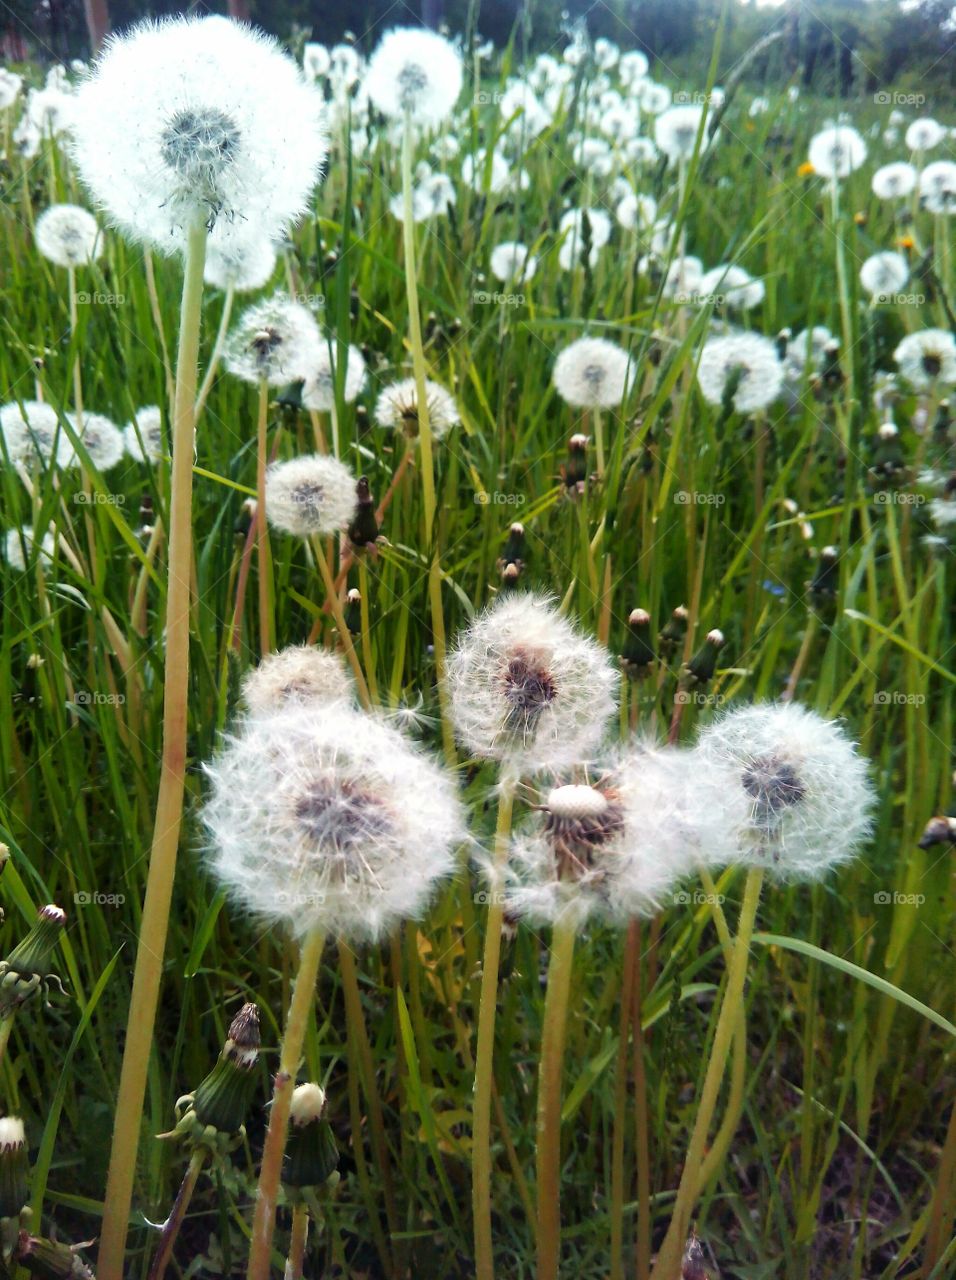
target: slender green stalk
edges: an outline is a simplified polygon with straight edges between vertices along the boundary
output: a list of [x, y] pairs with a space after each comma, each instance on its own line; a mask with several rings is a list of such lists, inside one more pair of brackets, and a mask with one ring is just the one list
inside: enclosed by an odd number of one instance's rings
[[189, 1204], [205, 1159], [205, 1150], [197, 1149], [192, 1155], [169, 1216], [163, 1226], [159, 1246], [153, 1258], [148, 1275], [148, 1280], [163, 1280]]
[[678, 1275], [687, 1234], [701, 1181], [701, 1170], [705, 1147], [716, 1105], [744, 992], [750, 947], [763, 878], [763, 871], [754, 867], [748, 872], [735, 942], [699, 1104], [668, 1231], [652, 1274], [652, 1280], [671, 1280]]
[[418, 429], [421, 460], [425, 552], [429, 563], [428, 588], [444, 752], [447, 761], [452, 764], [456, 758], [454, 734], [449, 714], [444, 679], [446, 644], [441, 596], [441, 572], [439, 550], [433, 543], [436, 504], [432, 439], [426, 388], [426, 370], [418, 299], [413, 207], [412, 163], [413, 159], [413, 128], [410, 115], [406, 114], [402, 148], [403, 232], [407, 300], [409, 315], [409, 334], [416, 391]]
[[204, 377], [195, 403], [195, 414], [197, 421], [203, 412], [209, 393], [214, 382], [226, 337], [234, 301], [235, 291], [233, 286], [229, 286], [225, 294], [220, 323]]
[[305, 1252], [308, 1238], [309, 1222], [309, 1208], [303, 1201], [295, 1205], [293, 1209], [289, 1250], [284, 1280], [303, 1280]]
[[302, 946], [298, 969], [280, 1051], [280, 1065], [274, 1081], [269, 1123], [264, 1146], [257, 1189], [247, 1276], [248, 1280], [269, 1280], [271, 1252], [275, 1223], [275, 1214], [287, 1135], [291, 1101], [313, 1001], [324, 944], [324, 934], [317, 928], [307, 934]]
[[[494, 1280], [494, 1261], [491, 1222], [491, 1167], [490, 1134], [494, 1040], [497, 1005], [503, 905], [497, 875], [493, 881], [485, 935], [479, 1003], [472, 1128], [472, 1187], [476, 1280]], [[496, 871], [502, 870], [508, 856], [515, 787], [515, 780], [509, 773], [500, 778], [494, 858]]]
[[353, 644], [351, 635], [345, 619], [334, 578], [326, 557], [320, 538], [314, 537], [313, 542], [315, 556], [326, 591], [330, 609], [339, 635], [339, 639], [352, 670], [356, 683], [356, 689], [362, 706], [367, 710], [371, 709], [372, 703], [367, 682]]
[[4, 1060], [12, 1031], [14, 1020], [14, 1013], [10, 1011], [0, 1022], [0, 1065]]
[[274, 630], [272, 595], [272, 573], [268, 525], [266, 515], [266, 487], [268, 407], [268, 385], [263, 378], [259, 386], [257, 424], [257, 495], [256, 522], [260, 651], [263, 657], [272, 651], [274, 644], [273, 634]]
[[616, 1055], [610, 1205], [610, 1280], [623, 1280], [623, 1251], [625, 1152], [625, 1122], [627, 1106], [627, 1061], [633, 997], [633, 985], [637, 939], [637, 922], [632, 920], [627, 931], [623, 963], [618, 1050]]
[[543, 1029], [538, 1083], [536, 1168], [537, 1176], [537, 1219], [536, 1236], [538, 1280], [557, 1280], [560, 1260], [561, 1232], [560, 1207], [561, 1091], [569, 998], [576, 930], [572, 923], [558, 920], [553, 929], [543, 1019]]
[[160, 986], [183, 807], [187, 734], [190, 588], [192, 556], [192, 482], [195, 402], [206, 239], [206, 226], [198, 221], [188, 232], [181, 311], [173, 421], [172, 487], [170, 497], [163, 746], [155, 824], [132, 988], [123, 1061], [118, 1093], [97, 1270], [100, 1280], [123, 1280], [125, 1249], [147, 1075]]

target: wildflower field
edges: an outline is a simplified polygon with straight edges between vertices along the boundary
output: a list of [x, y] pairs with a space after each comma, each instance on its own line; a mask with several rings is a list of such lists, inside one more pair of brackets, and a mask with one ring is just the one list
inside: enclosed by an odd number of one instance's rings
[[742, 63], [716, 81], [722, 27], [695, 84], [580, 30], [537, 57], [401, 27], [350, 46], [283, 46], [223, 18], [189, 18], [121, 33], [90, 66], [0, 69], [0, 526], [0, 853], [0, 1272], [3, 1276], [660, 1280], [944, 1280], [956, 1276], [954, 1066], [953, 796], [956, 305], [956, 118], [941, 105], [875, 98], [825, 102], [784, 83], [754, 88]]

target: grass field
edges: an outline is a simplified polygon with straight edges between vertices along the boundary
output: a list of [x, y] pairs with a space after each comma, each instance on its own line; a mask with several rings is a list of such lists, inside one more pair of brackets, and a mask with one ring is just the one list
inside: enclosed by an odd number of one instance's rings
[[[371, 702], [456, 772], [472, 842], [426, 914], [372, 946], [326, 947], [307, 1022], [301, 1078], [323, 1084], [340, 1179], [316, 1194], [305, 1276], [475, 1276], [471, 1197], [476, 1034], [489, 892], [480, 872], [495, 841], [499, 770], [452, 747], [436, 689], [436, 593], [448, 643], [510, 582], [505, 562], [520, 561], [517, 587], [547, 594], [615, 657], [628, 650], [630, 612], [644, 608], [657, 655], [639, 678], [627, 668], [611, 738], [642, 732], [688, 745], [728, 707], [785, 696], [843, 723], [868, 761], [877, 799], [872, 835], [855, 860], [816, 884], [768, 885], [759, 906], [746, 986], [746, 1039], [732, 1052], [716, 1119], [739, 1107], [739, 1123], [695, 1200], [702, 1274], [754, 1280], [941, 1280], [956, 1273], [952, 837], [920, 848], [925, 824], [952, 804], [954, 562], [943, 484], [955, 466], [944, 379], [920, 390], [898, 374], [893, 353], [906, 334], [954, 327], [952, 220], [909, 197], [879, 200], [870, 179], [884, 163], [952, 160], [954, 135], [914, 157], [902, 137], [916, 108], [885, 138], [892, 102], [828, 103], [776, 90], [751, 112], [752, 93], [734, 84], [709, 146], [704, 125], [680, 164], [627, 151], [630, 125], [613, 137], [609, 93], [638, 97], [590, 54], [573, 71], [537, 134], [500, 109], [514, 67], [499, 55], [468, 60], [455, 115], [414, 139], [414, 159], [449, 177], [455, 203], [413, 225], [427, 376], [453, 394], [461, 422], [433, 444], [434, 524], [427, 513], [422, 450], [374, 418], [380, 390], [412, 373], [404, 225], [389, 203], [402, 195], [402, 136], [373, 111], [348, 127], [343, 94], [334, 99], [326, 174], [263, 289], [229, 298], [232, 325], [250, 303], [283, 289], [315, 313], [336, 354], [335, 410], [311, 411], [275, 387], [266, 403], [269, 457], [334, 450], [387, 506], [374, 548], [269, 533], [271, 586], [263, 596], [248, 508], [257, 486], [257, 391], [219, 366], [196, 428], [186, 798], [123, 1275], [143, 1276], [187, 1162], [177, 1144], [154, 1140], [176, 1124], [175, 1104], [209, 1073], [240, 1005], [258, 1003], [263, 1041], [243, 1140], [199, 1175], [168, 1274], [245, 1275], [257, 1173], [297, 954], [291, 940], [230, 903], [203, 859], [203, 768], [239, 711], [239, 681], [268, 644], [342, 645], [317, 556], [328, 555]], [[8, 955], [47, 902], [68, 913], [50, 965], [63, 980], [18, 1009], [1, 1067], [4, 1112], [25, 1122], [34, 1235], [78, 1244], [99, 1235], [161, 766], [171, 403], [183, 272], [180, 260], [147, 253], [106, 226], [99, 258], [69, 271], [37, 252], [36, 221], [51, 204], [90, 204], [61, 134], [17, 150], [23, 95], [3, 113], [1, 401], [46, 401], [80, 455], [72, 467], [7, 461], [0, 471], [4, 537], [0, 720], [3, 954]], [[669, 1222], [727, 981], [721, 926], [735, 927], [745, 881], [733, 868], [711, 885], [688, 880], [659, 913], [625, 929], [590, 923], [577, 938], [570, 991], [559, 1154], [564, 1276], [646, 1276]], [[509, 1280], [535, 1275], [536, 1101], [550, 932], [523, 922], [505, 933], [494, 1032], [491, 1201], [496, 1274]], [[705, 399], [695, 373], [703, 342], [728, 325], [769, 337], [826, 325], [841, 349], [795, 370], [768, 408], [745, 414]], [[631, 354], [634, 372], [623, 403], [597, 413], [565, 404], [551, 381], [557, 354], [582, 335], [607, 337]], [[158, 460], [97, 467], [63, 414], [76, 408], [124, 425], [145, 405], [162, 406], [167, 442]], [[752, 310], [668, 296], [680, 253], [743, 267], [765, 290]], [[867, 141], [867, 158], [836, 187], [806, 168], [810, 140], [841, 109]], [[866, 258], [892, 249], [909, 261], [909, 281], [874, 304], [858, 275]], [[580, 225], [581, 247], [563, 267], [561, 216], [574, 207], [606, 212], [611, 239], [589, 259], [597, 218]], [[497, 280], [489, 267], [493, 249], [521, 241], [538, 260], [531, 280]], [[658, 202], [654, 228], [625, 228], [615, 217], [625, 186]], [[224, 314], [224, 291], [207, 285], [202, 301], [201, 380]], [[695, 684], [680, 673], [714, 627], [724, 634], [713, 677]], [[368, 367], [362, 392], [346, 401], [344, 352], [359, 345]], [[689, 104], [707, 103], [713, 76], [702, 66], [698, 85], [669, 87]], [[690, 622], [669, 653], [656, 639], [679, 605]], [[289, 1250], [290, 1214], [280, 1206], [273, 1275]], [[491, 193], [491, 148], [507, 158], [504, 189]], [[568, 444], [577, 432], [591, 437], [584, 461]], [[534, 816], [519, 786], [514, 822]], [[645, 109], [637, 127], [653, 141], [656, 121]]]

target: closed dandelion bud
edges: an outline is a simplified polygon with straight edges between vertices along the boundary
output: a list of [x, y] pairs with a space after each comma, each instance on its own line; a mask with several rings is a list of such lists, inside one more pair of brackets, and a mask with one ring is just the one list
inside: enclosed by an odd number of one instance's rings
[[258, 506], [255, 499], [249, 498], [243, 502], [234, 525], [234, 531], [236, 535], [243, 538], [247, 537]]
[[792, 329], [788, 328], [784, 328], [779, 331], [774, 341], [776, 346], [778, 358], [782, 361], [786, 358], [789, 344], [792, 338]]
[[647, 675], [656, 657], [651, 636], [651, 619], [646, 610], [638, 608], [631, 611], [628, 620], [628, 634], [621, 651], [620, 662], [623, 671], [631, 679], [641, 679]]
[[939, 403], [933, 429], [936, 434], [943, 436], [947, 435], [952, 422], [950, 403], [948, 399], [944, 399]]
[[568, 459], [561, 469], [561, 476], [568, 491], [582, 493], [586, 484], [588, 472], [587, 450], [589, 441], [587, 436], [583, 434], [575, 434], [568, 442]]
[[511, 590], [517, 587], [520, 579], [521, 569], [519, 565], [515, 563], [510, 563], [505, 565], [501, 572], [501, 591]]
[[18, 1260], [31, 1274], [46, 1280], [95, 1280], [93, 1271], [80, 1259], [76, 1251], [81, 1246], [71, 1246], [51, 1240], [31, 1236], [27, 1233], [22, 1233], [18, 1251]]
[[527, 558], [526, 547], [526, 536], [524, 526], [519, 522], [515, 522], [511, 526], [498, 564], [506, 566], [514, 565], [522, 568]]
[[875, 484], [895, 482], [906, 477], [906, 462], [898, 429], [893, 422], [885, 422], [878, 429], [872, 460], [869, 472], [871, 481]]
[[304, 1083], [295, 1089], [291, 1099], [290, 1124], [283, 1181], [288, 1188], [322, 1187], [335, 1172], [338, 1162], [338, 1153], [330, 1125], [324, 1118], [325, 1093], [316, 1083]]
[[241, 1130], [248, 1110], [254, 1085], [254, 1070], [257, 1063], [260, 1042], [258, 1009], [254, 1003], [246, 1003], [233, 1019], [222, 1051], [216, 1064], [195, 1091], [192, 1102], [192, 1113], [202, 1130], [212, 1129], [221, 1134], [232, 1134]]
[[821, 376], [824, 388], [831, 391], [838, 389], [843, 383], [843, 375], [839, 359], [839, 343], [831, 342], [824, 349], [824, 363]]
[[29, 1197], [28, 1186], [29, 1166], [24, 1126], [20, 1117], [8, 1116], [0, 1119], [0, 1219], [17, 1219], [27, 1204]]
[[49, 904], [40, 909], [36, 921], [28, 934], [0, 964], [0, 1017], [4, 1017], [28, 1000], [50, 981], [55, 981], [59, 986], [59, 980], [50, 970], [50, 960], [66, 920], [66, 913], [57, 905]]
[[355, 588], [348, 590], [345, 606], [343, 613], [346, 625], [349, 631], [353, 636], [361, 633], [362, 626], [361, 621], [361, 609], [362, 599], [360, 591]]
[[660, 633], [658, 639], [659, 648], [662, 656], [669, 656], [675, 653], [682, 645], [687, 632], [689, 615], [685, 606], [681, 605], [676, 608]]
[[838, 548], [831, 545], [822, 549], [816, 571], [808, 587], [810, 597], [813, 604], [824, 604], [832, 601], [836, 598], [839, 580], [839, 555]]
[[926, 825], [918, 845], [919, 849], [927, 849], [940, 844], [947, 844], [956, 845], [956, 816], [934, 816]]
[[694, 1231], [686, 1242], [681, 1268], [681, 1280], [711, 1280], [705, 1266], [705, 1257], [703, 1248]]
[[706, 635], [703, 645], [683, 668], [681, 683], [691, 686], [706, 685], [714, 676], [718, 656], [725, 643], [725, 637], [719, 629], [713, 629]]
[[356, 486], [357, 502], [354, 516], [347, 530], [348, 537], [354, 548], [361, 549], [375, 542], [379, 534], [379, 528], [376, 516], [376, 506], [370, 491], [367, 477], [361, 475]]

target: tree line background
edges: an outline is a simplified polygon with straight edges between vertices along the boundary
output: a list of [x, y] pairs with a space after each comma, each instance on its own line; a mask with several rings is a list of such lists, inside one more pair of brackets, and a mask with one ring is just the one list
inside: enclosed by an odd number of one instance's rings
[[[351, 37], [368, 52], [385, 26], [412, 21], [416, 11], [426, 24], [468, 34], [469, 39], [491, 39], [499, 49], [513, 43], [519, 55], [562, 47], [563, 33], [584, 16], [591, 37], [606, 35], [625, 48], [641, 47], [653, 61], [656, 76], [697, 76], [708, 60], [722, 9], [719, 0], [608, 0], [596, 7], [588, 0], [570, 0], [564, 10], [553, 0], [415, 0], [397, 16], [392, 0], [220, 0], [218, 4], [186, 5], [167, 0], [6, 0], [0, 19], [3, 54], [8, 61], [30, 58], [46, 61], [89, 56], [91, 47], [109, 27], [120, 29], [141, 17], [184, 12], [227, 12], [251, 19], [285, 41], [317, 40], [329, 44]], [[824, 96], [859, 98], [885, 88], [923, 94], [927, 102], [956, 100], [956, 11], [953, 0], [791, 0], [780, 8], [759, 8], [753, 3], [732, 3], [722, 48], [721, 73], [727, 73], [769, 31], [782, 27], [783, 35], [748, 64], [746, 81], [755, 88], [793, 83]]]

